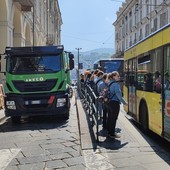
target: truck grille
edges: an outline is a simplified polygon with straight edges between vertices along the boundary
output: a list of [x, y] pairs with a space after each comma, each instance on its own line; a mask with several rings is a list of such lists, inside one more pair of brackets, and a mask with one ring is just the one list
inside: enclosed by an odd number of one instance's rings
[[53, 89], [57, 82], [57, 80], [51, 79], [52, 80], [48, 80], [41, 82], [32, 82], [16, 81], [12, 81], [12, 82], [17, 90], [21, 92], [32, 92], [45, 91], [49, 91]]

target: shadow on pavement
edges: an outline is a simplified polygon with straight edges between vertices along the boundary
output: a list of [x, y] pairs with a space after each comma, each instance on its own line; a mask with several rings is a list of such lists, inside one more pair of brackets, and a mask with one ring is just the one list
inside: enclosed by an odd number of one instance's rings
[[62, 119], [64, 118], [60, 118], [53, 116], [36, 116], [34, 117], [28, 117], [22, 118], [20, 123], [12, 123], [11, 119], [9, 118], [4, 122], [0, 125], [0, 132], [20, 131], [25, 130], [39, 130], [46, 129], [46, 130], [50, 129], [59, 128], [57, 127], [63, 128], [67, 126], [68, 126], [69, 119], [67, 120]]

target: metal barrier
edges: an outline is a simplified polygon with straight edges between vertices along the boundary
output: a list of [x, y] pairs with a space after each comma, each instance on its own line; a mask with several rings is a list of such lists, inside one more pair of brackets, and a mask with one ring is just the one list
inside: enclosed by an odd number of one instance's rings
[[79, 94], [81, 95], [79, 96], [85, 100], [83, 101], [85, 106], [86, 111], [91, 119], [92, 127], [95, 126], [96, 126], [96, 131], [94, 132], [96, 139], [97, 142], [99, 142], [99, 112], [98, 107], [99, 103], [98, 98], [95, 94], [93, 90], [90, 86], [91, 85], [86, 85], [83, 83], [81, 83], [80, 93]]

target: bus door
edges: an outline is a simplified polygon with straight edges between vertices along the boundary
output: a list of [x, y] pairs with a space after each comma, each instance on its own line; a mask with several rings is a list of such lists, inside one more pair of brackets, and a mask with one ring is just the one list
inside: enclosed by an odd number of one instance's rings
[[131, 114], [131, 116], [136, 118], [136, 103], [137, 105], [136, 100], [136, 59], [132, 59], [134, 60], [129, 60], [129, 87], [128, 91], [129, 91], [128, 101], [129, 107], [128, 105], [129, 111], [128, 109], [129, 113], [129, 114]]
[[165, 46], [164, 53], [164, 94], [163, 92], [164, 96], [163, 99], [164, 101], [163, 100], [164, 114], [163, 112], [164, 116], [164, 135], [166, 139], [167, 137], [170, 141], [170, 46], [166, 47]]

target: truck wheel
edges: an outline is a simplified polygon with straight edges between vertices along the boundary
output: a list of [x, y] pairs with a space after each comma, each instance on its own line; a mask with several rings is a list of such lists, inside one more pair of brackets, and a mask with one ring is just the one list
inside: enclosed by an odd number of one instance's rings
[[12, 123], [16, 123], [14, 124], [19, 123], [20, 123], [20, 121], [21, 117], [19, 116], [13, 116], [15, 117], [11, 117]]
[[69, 119], [69, 112], [64, 115], [64, 119], [67, 120]]

